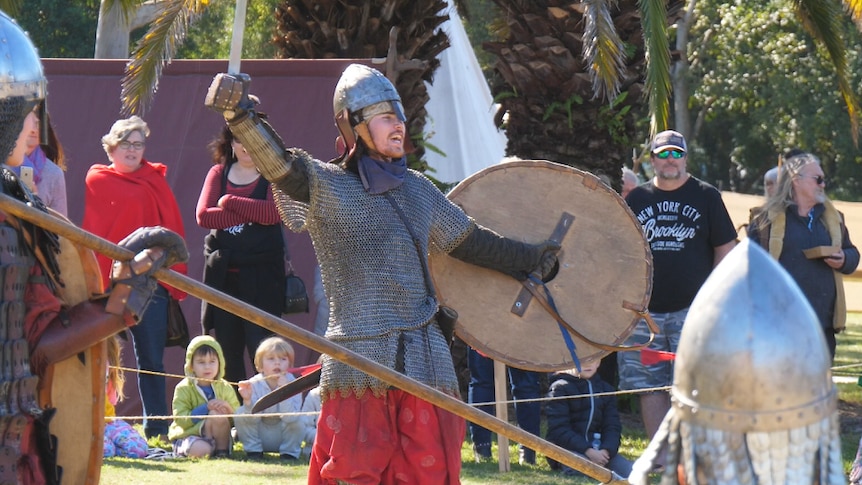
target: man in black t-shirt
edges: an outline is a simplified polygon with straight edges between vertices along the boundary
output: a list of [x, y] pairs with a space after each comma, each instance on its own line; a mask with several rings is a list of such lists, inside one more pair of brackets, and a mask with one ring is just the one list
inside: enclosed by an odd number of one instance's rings
[[[642, 226], [653, 256], [653, 287], [649, 308], [650, 314], [660, 329], [649, 349], [676, 353], [681, 329], [692, 300], [712, 270], [735, 245], [737, 233], [718, 190], [712, 186], [688, 174], [686, 170], [687, 146], [683, 135], [675, 131], [665, 131], [657, 134], [652, 143], [650, 158], [656, 176], [650, 181], [632, 190], [625, 199]], [[627, 390], [660, 388], [672, 385], [673, 371], [672, 362], [665, 361], [650, 365], [642, 363], [640, 352], [619, 352], [620, 389]], [[647, 433], [652, 438], [670, 407], [670, 396], [665, 390], [640, 393], [641, 414]], [[645, 322], [640, 322], [628, 343], [641, 343], [647, 341], [649, 334]]]

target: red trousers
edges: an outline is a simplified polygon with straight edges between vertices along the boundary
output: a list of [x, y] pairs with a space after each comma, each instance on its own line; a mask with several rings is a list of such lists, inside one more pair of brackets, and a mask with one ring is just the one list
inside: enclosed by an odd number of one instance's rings
[[460, 485], [461, 447], [465, 434], [466, 424], [464, 419], [401, 390], [390, 390], [382, 397], [375, 397], [369, 390], [359, 399], [352, 393], [346, 397], [339, 396], [323, 402], [311, 458], [308, 479], [308, 485], [335, 485], [338, 480], [354, 485], [432, 484], [449, 485]]

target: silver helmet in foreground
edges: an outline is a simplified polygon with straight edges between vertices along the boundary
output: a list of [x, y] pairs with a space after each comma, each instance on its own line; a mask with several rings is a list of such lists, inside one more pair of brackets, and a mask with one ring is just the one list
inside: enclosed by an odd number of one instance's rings
[[803, 294], [785, 271], [757, 245], [746, 240], [732, 251], [713, 272], [694, 299], [682, 331], [676, 357], [671, 408], [645, 453], [635, 464], [629, 482], [638, 485], [645, 485], [654, 460], [661, 448], [667, 446], [668, 462], [661, 481], [662, 485], [774, 484], [831, 485], [846, 483], [842, 467], [836, 389], [831, 378], [830, 355], [817, 318]]
[[[406, 120], [400, 96], [392, 83], [380, 71], [361, 64], [351, 64], [343, 72], [336, 86], [333, 98], [333, 107], [336, 124], [346, 149], [346, 157], [353, 153], [357, 136], [356, 127], [361, 124], [371, 119], [374, 115], [389, 112], [394, 113], [402, 122]], [[370, 139], [365, 141], [370, 144]]]
[[0, 128], [0, 155], [3, 161], [11, 153], [26, 116], [34, 106], [45, 98], [47, 90], [47, 82], [37, 50], [27, 35], [16, 22], [0, 10]]

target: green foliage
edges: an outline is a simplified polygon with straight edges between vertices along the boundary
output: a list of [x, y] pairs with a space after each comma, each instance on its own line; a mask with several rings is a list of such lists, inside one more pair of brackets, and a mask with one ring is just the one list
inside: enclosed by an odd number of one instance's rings
[[490, 0], [464, 0], [469, 15], [463, 19], [463, 25], [476, 55], [479, 64], [486, 77], [490, 75], [496, 58], [490, 53], [481, 48], [483, 42], [500, 40], [499, 29], [501, 21], [500, 9]]
[[73, 2], [66, 0], [27, 0], [26, 7], [19, 10], [16, 20], [29, 34], [41, 57], [52, 58], [93, 58], [95, 46], [95, 35], [98, 18], [99, 0], [81, 0]]
[[627, 105], [618, 109], [618, 106], [625, 101], [629, 93], [627, 91], [622, 93], [613, 100], [610, 105], [602, 106], [599, 110], [598, 117], [596, 121], [597, 126], [606, 130], [609, 134], [616, 145], [623, 146], [631, 146], [631, 141], [628, 132], [627, 123], [629, 119], [629, 115], [632, 105]]
[[579, 105], [583, 104], [583, 98], [574, 93], [573, 95], [561, 103], [556, 101], [548, 105], [543, 114], [542, 121], [547, 121], [557, 109], [560, 109], [567, 114], [567, 122], [569, 129], [573, 129], [573, 120], [572, 116], [573, 110], [573, 105]]
[[[193, 23], [189, 29], [184, 45], [179, 49], [177, 58], [194, 59], [225, 59], [229, 57], [234, 17], [235, 2], [227, 0], [213, 0], [208, 7]], [[254, 0], [247, 3], [246, 22], [242, 55], [242, 59], [276, 59], [276, 50], [271, 40], [276, 33], [275, 9], [280, 0]]]
[[[827, 52], [816, 45], [803, 29], [787, 1], [771, 0], [765, 4], [748, 2], [730, 3], [714, 0], [698, 3], [699, 17], [692, 31], [690, 47], [692, 96], [688, 105], [704, 122], [696, 137], [696, 149], [689, 166], [690, 171], [728, 189], [751, 193], [761, 193], [762, 174], [775, 165], [779, 154], [792, 146], [811, 151], [821, 157], [830, 180], [830, 196], [844, 200], [860, 200], [862, 193], [862, 155], [852, 142], [847, 111]], [[862, 52], [857, 31], [847, 20], [843, 25], [845, 35], [856, 40], [848, 43], [847, 60], [853, 86], [862, 84]]]

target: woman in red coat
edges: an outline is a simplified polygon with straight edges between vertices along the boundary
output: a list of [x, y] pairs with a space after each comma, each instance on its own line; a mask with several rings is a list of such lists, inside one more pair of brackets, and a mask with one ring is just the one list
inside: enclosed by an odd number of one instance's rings
[[[100, 140], [111, 164], [95, 164], [88, 171], [86, 178], [85, 210], [83, 228], [112, 242], [116, 243], [139, 227], [163, 226], [184, 237], [184, 230], [178, 204], [165, 178], [167, 167], [160, 163], [151, 162], [144, 159], [146, 140], [150, 132], [146, 123], [138, 115], [115, 122], [108, 133]], [[185, 293], [161, 284], [138, 325], [131, 327], [138, 369], [155, 373], [138, 373], [138, 384], [145, 416], [170, 416], [167, 404], [163, 361], [169, 292], [175, 299], [184, 299]], [[168, 420], [146, 420], [144, 426], [147, 438], [167, 434]], [[101, 255], [97, 255], [104, 282], [108, 285], [112, 260]], [[187, 272], [186, 264], [178, 264], [171, 269], [183, 273]]]

